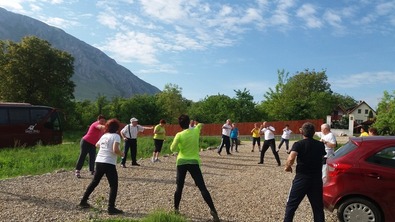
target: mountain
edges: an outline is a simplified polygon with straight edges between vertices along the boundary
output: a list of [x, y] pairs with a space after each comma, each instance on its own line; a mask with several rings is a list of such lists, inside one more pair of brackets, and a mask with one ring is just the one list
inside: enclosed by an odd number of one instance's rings
[[51, 26], [32, 18], [22, 15], [10, 12], [0, 7], [0, 40], [10, 40], [16, 42], [20, 42], [23, 37], [28, 36], [34, 36], [47, 41], [55, 48], [70, 53], [74, 58], [74, 74], [72, 79], [76, 85], [74, 95], [77, 100], [85, 100], [83, 99], [95, 100], [99, 95], [104, 96], [110, 99], [116, 96], [121, 97], [129, 97], [135, 94], [154, 94], [160, 92], [158, 88], [142, 80], [136, 76], [130, 71], [117, 63], [103, 52], [96, 48], [70, 35], [58, 28]]

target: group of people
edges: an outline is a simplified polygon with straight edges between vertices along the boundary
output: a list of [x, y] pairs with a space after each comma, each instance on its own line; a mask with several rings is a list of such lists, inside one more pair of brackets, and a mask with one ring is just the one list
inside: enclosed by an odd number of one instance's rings
[[374, 127], [370, 127], [367, 131], [365, 126], [360, 126], [360, 137], [369, 136], [377, 136], [378, 134], [378, 132], [376, 128]]
[[[258, 128], [256, 123], [253, 130], [253, 142], [252, 153], [256, 143], [260, 148], [260, 135], [264, 135], [264, 142], [261, 151], [259, 164], [263, 164], [265, 153], [270, 147], [279, 166], [281, 166], [278, 151], [285, 142], [288, 155], [284, 171], [293, 172], [292, 167], [296, 160], [296, 174], [287, 200], [284, 221], [292, 221], [296, 210], [303, 199], [307, 195], [312, 207], [315, 221], [324, 221], [324, 216], [322, 194], [322, 169], [326, 158], [334, 155], [334, 149], [337, 145], [336, 138], [330, 130], [330, 126], [326, 124], [321, 124], [321, 132], [315, 132], [315, 126], [307, 121], [300, 129], [303, 139], [294, 143], [291, 149], [289, 149], [289, 137], [292, 132], [287, 124], [283, 131], [279, 147], [276, 151], [274, 133], [276, 129], [267, 122], [263, 122], [262, 126]], [[79, 204], [83, 208], [89, 208], [88, 198], [97, 186], [104, 175], [107, 177], [110, 187], [108, 207], [108, 215], [120, 214], [124, 212], [116, 208], [115, 204], [118, 188], [118, 177], [116, 166], [118, 156], [122, 157], [121, 166], [125, 167], [126, 156], [130, 147], [133, 165], [139, 166], [136, 161], [137, 139], [138, 132], [154, 128], [139, 125], [137, 118], [131, 118], [130, 122], [118, 133], [121, 125], [119, 121], [115, 119], [106, 120], [101, 114], [97, 120], [90, 126], [88, 131], [81, 141], [81, 152], [77, 164], [75, 174], [79, 179], [82, 165], [87, 154], [89, 154], [89, 169], [93, 176], [91, 183], [87, 187]], [[200, 191], [203, 198], [209, 207], [214, 221], [220, 221], [211, 196], [205, 184], [200, 167], [201, 161], [199, 153], [199, 138], [203, 124], [191, 121], [188, 115], [182, 115], [177, 119], [182, 131], [176, 134], [170, 148], [171, 152], [177, 152], [176, 167], [176, 190], [174, 194], [174, 211], [178, 213], [187, 171], [190, 173]], [[217, 151], [219, 156], [225, 145], [227, 154], [231, 154], [230, 149], [231, 139], [237, 153], [238, 128], [229, 118], [222, 127], [222, 141]], [[158, 160], [158, 154], [161, 150], [165, 137], [164, 120], [160, 120], [159, 124], [154, 129], [154, 141], [155, 147], [152, 159], [153, 163]], [[125, 147], [123, 153], [120, 149], [121, 136], [125, 142]], [[320, 140], [313, 139], [314, 135], [318, 135]], [[96, 157], [96, 146], [99, 150]], [[94, 165], [96, 161], [96, 172]]]
[[[320, 132], [316, 132], [313, 124], [308, 122], [304, 123], [300, 129], [303, 139], [294, 143], [291, 149], [289, 147], [289, 142], [291, 131], [288, 124], [282, 131], [281, 142], [276, 150], [274, 133], [276, 129], [267, 122], [264, 122], [259, 128], [257, 122], [251, 131], [252, 135], [252, 153], [255, 149], [256, 144], [260, 152], [260, 160], [257, 164], [263, 164], [265, 153], [270, 147], [278, 165], [281, 166], [281, 164], [278, 152], [285, 142], [286, 148], [286, 152], [289, 154], [285, 165], [284, 171], [288, 172], [292, 172], [292, 166], [297, 161], [296, 170], [296, 174], [291, 187], [287, 202], [285, 211], [284, 222], [293, 221], [294, 216], [297, 209], [303, 198], [307, 195], [313, 210], [314, 220], [318, 222], [325, 221], [322, 192], [323, 190], [322, 173], [328, 157], [334, 156], [334, 150], [337, 145], [336, 136], [331, 132], [330, 125], [322, 123]], [[223, 146], [229, 147], [230, 135], [234, 128], [231, 124], [231, 120], [228, 119], [222, 127], [222, 141], [216, 152], [220, 155]], [[264, 137], [263, 147], [260, 147], [260, 138], [262, 134]], [[316, 140], [313, 138], [316, 134], [321, 140]]]
[[[87, 132], [82, 138], [80, 144], [80, 154], [76, 164], [75, 175], [77, 178], [81, 178], [81, 170], [86, 157], [89, 153], [89, 169], [93, 178], [91, 182], [88, 186], [80, 202], [79, 206], [83, 208], [89, 208], [90, 206], [87, 201], [90, 195], [99, 183], [102, 177], [106, 175], [110, 186], [110, 190], [108, 208], [109, 215], [124, 213], [115, 207], [115, 203], [118, 187], [118, 177], [116, 169], [117, 159], [118, 156], [122, 157], [121, 163], [121, 167], [126, 168], [126, 157], [130, 148], [131, 154], [132, 166], [140, 166], [137, 162], [137, 136], [139, 132], [142, 132], [146, 129], [153, 129], [153, 127], [142, 126], [138, 124], [138, 119], [134, 118], [134, 117], [130, 119], [130, 124], [127, 124], [119, 131], [121, 124], [117, 119], [111, 119], [107, 121], [103, 115], [99, 115], [96, 121], [91, 124]], [[153, 138], [155, 147], [153, 153], [152, 161], [158, 161], [158, 155], [162, 148], [165, 137], [165, 131], [164, 126], [167, 122], [163, 119], [155, 126]], [[123, 153], [120, 148], [121, 136], [124, 141], [124, 148]], [[96, 148], [100, 148], [97, 154], [96, 156]], [[96, 164], [96, 171], [95, 168], [95, 162]]]
[[[81, 141], [81, 151], [77, 164], [75, 174], [77, 178], [81, 178], [80, 171], [86, 156], [89, 152], [89, 168], [92, 175], [94, 175], [92, 180], [86, 189], [78, 205], [82, 208], [90, 208], [91, 206], [88, 202], [89, 197], [98, 185], [104, 175], [106, 176], [110, 187], [108, 206], [108, 215], [123, 214], [122, 210], [116, 208], [115, 205], [118, 189], [118, 174], [116, 169], [117, 159], [118, 156], [122, 157], [121, 166], [126, 169], [126, 158], [129, 148], [131, 149], [132, 166], [140, 166], [136, 161], [137, 147], [137, 134], [147, 129], [154, 129], [154, 136], [153, 136], [155, 148], [153, 153], [152, 162], [157, 162], [159, 154], [162, 148], [166, 132], [164, 127], [166, 120], [160, 120], [158, 126], [152, 127], [142, 126], [138, 124], [138, 120], [134, 117], [130, 119], [130, 123], [123, 127], [119, 133], [121, 125], [117, 119], [111, 119], [107, 121], [104, 116], [99, 115], [96, 121], [89, 127], [88, 131]], [[177, 119], [182, 131], [177, 133], [170, 147], [170, 150], [178, 153], [176, 163], [177, 168], [176, 177], [176, 190], [174, 194], [174, 207], [175, 213], [179, 213], [179, 207], [185, 182], [186, 172], [190, 173], [200, 191], [203, 198], [209, 207], [214, 221], [219, 222], [218, 214], [210, 194], [205, 184], [200, 167], [201, 162], [199, 152], [199, 140], [202, 124], [194, 121], [192, 126], [190, 125], [191, 121], [188, 115], [182, 115]], [[125, 143], [124, 151], [120, 151], [121, 136]], [[99, 150], [96, 157], [96, 146]]]
[[[263, 122], [263, 123], [259, 128], [257, 123], [254, 124], [254, 128], [251, 130], [252, 136], [252, 148], [251, 152], [254, 152], [256, 144], [258, 146], [258, 150], [261, 152], [260, 156], [260, 160], [258, 164], [264, 164], [264, 157], [266, 152], [270, 147], [274, 155], [277, 162], [278, 166], [281, 166], [281, 162], [279, 157], [278, 152], [285, 142], [287, 154], [289, 151], [289, 143], [290, 135], [292, 132], [287, 124], [285, 127], [282, 134], [281, 141], [277, 149], [276, 150], [274, 130], [276, 129], [267, 122]], [[223, 148], [225, 145], [227, 155], [232, 155], [233, 147], [235, 147], [235, 152], [238, 152], [238, 143], [239, 131], [235, 123], [232, 124], [231, 120], [229, 118], [222, 127], [222, 135], [221, 144], [217, 147], [217, 152], [220, 157]], [[260, 143], [261, 135], [264, 135], [264, 142], [262, 148]]]
[[238, 142], [239, 132], [236, 123], [232, 123], [230, 119], [227, 119], [225, 123], [222, 127], [222, 134], [221, 143], [218, 148], [217, 152], [220, 157], [223, 147], [225, 146], [226, 151], [227, 155], [232, 155], [231, 151], [233, 151], [233, 147], [235, 147], [235, 152], [238, 152]]

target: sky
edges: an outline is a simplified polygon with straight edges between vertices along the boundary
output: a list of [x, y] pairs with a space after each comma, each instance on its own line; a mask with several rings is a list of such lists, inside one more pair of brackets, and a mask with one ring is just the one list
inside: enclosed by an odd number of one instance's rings
[[364, 100], [375, 110], [385, 91], [392, 94], [395, 89], [395, 0], [353, 0], [331, 1], [297, 0], [234, 0], [230, 1], [218, 0], [104, 0], [98, 1], [84, 0], [0, 0], [0, 6], [10, 11], [31, 17], [61, 29], [79, 39], [101, 50], [143, 80], [162, 90], [167, 83], [180, 87], [183, 97], [196, 102], [212, 95], [226, 95], [232, 98], [236, 97], [235, 90], [248, 90], [257, 103], [264, 101], [264, 94], [278, 83], [278, 71], [283, 70], [291, 76], [306, 69], [318, 71], [325, 70], [333, 92], [353, 97], [357, 101]]

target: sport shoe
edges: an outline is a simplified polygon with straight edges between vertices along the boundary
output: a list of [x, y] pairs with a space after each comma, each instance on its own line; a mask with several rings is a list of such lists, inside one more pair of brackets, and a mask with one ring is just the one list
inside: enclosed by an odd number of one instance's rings
[[86, 202], [88, 201], [81, 201], [78, 206], [83, 209], [89, 208], [92, 206], [88, 203]]
[[155, 161], [154, 157], [152, 157], [151, 160], [152, 163], [156, 162]]
[[210, 212], [211, 216], [212, 214], [213, 220], [215, 222], [220, 222], [220, 220], [218, 216], [217, 212], [216, 212], [212, 210]]
[[124, 212], [123, 211], [118, 209], [114, 207], [112, 208], [108, 208], [108, 214], [110, 215], [123, 214]]
[[140, 166], [140, 164], [136, 163], [132, 163], [132, 166]]
[[122, 169], [123, 168], [127, 168], [125, 164], [121, 164]]
[[75, 171], [75, 175], [77, 178], [81, 178], [80, 171], [78, 170]]

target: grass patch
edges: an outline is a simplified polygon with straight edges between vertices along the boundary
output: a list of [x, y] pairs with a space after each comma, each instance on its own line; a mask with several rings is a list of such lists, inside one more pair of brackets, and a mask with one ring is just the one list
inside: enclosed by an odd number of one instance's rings
[[[84, 134], [84, 132], [64, 132], [64, 143], [60, 145], [55, 145], [45, 146], [39, 145], [31, 147], [1, 148], [0, 151], [0, 179], [12, 178], [12, 177], [28, 175], [38, 175], [51, 172], [62, 169], [65, 170], [70, 170], [74, 169], [80, 152], [80, 142], [81, 138]], [[137, 158], [150, 158], [154, 149], [154, 143], [152, 137], [140, 137], [138, 140], [138, 149]], [[201, 137], [200, 147], [205, 148], [212, 146], [217, 146], [220, 142], [220, 137]], [[164, 143], [161, 155], [170, 154], [170, 146], [174, 137], [167, 137], [167, 139]], [[88, 155], [83, 166], [88, 166]], [[124, 146], [122, 141], [121, 147], [122, 151]], [[130, 151], [127, 158], [130, 160]]]
[[144, 218], [140, 219], [132, 219], [120, 218], [100, 219], [92, 219], [89, 221], [102, 222], [187, 222], [186, 218], [180, 215], [176, 214], [172, 212], [167, 212], [163, 210], [158, 210], [156, 211], [151, 213]]

